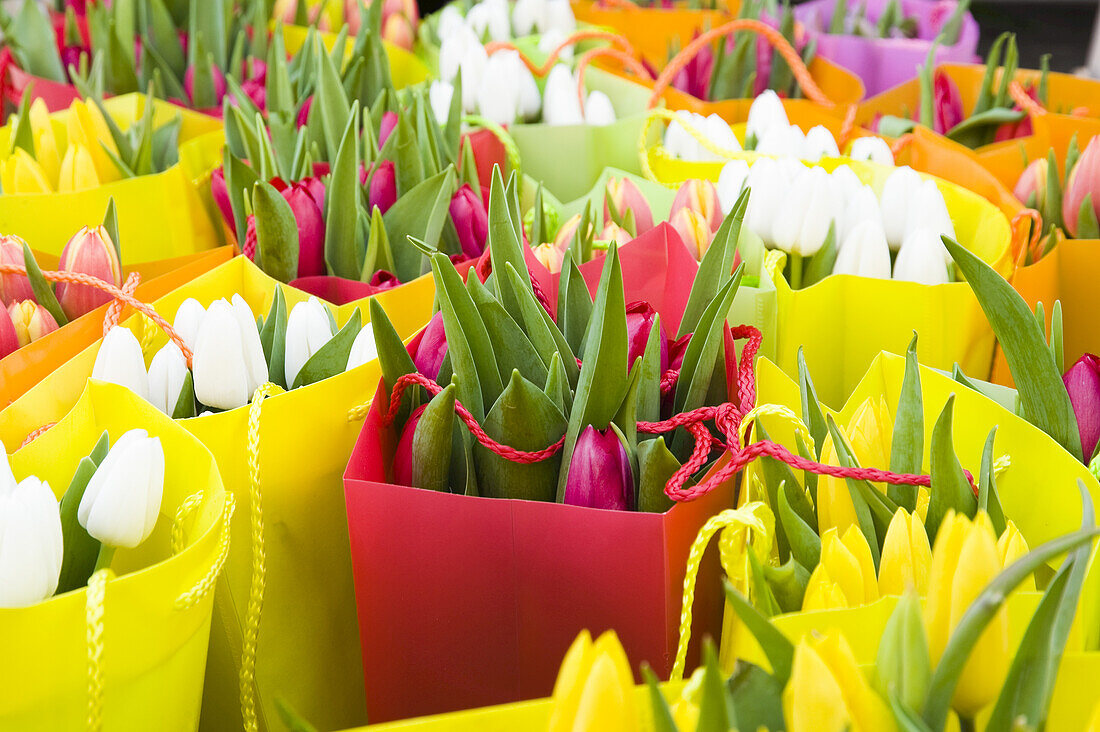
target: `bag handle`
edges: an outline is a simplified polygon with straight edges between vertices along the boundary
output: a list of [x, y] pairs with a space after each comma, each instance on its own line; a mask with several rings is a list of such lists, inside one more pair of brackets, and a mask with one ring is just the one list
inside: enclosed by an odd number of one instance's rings
[[1036, 100], [1029, 96], [1021, 83], [1017, 79], [1010, 82], [1008, 90], [1010, 96], [1017, 105], [1024, 111], [1033, 116], [1038, 116], [1047, 114], [1047, 110]]
[[[116, 299], [109, 304], [104, 321], [103, 334], [106, 335], [108, 331], [119, 323], [124, 305], [120, 300]], [[137, 272], [130, 272], [120, 291], [132, 296], [141, 282], [141, 275]]]
[[769, 42], [788, 64], [794, 77], [807, 98], [828, 108], [834, 108], [836, 104], [817, 85], [806, 65], [797, 51], [778, 30], [759, 20], [744, 18], [734, 20], [703, 33], [696, 38], [671, 59], [657, 78], [649, 103], [650, 108], [656, 107], [661, 95], [677, 75], [703, 48], [716, 39], [725, 37], [735, 32], [746, 30], [760, 35]]
[[[235, 498], [232, 492], [226, 490], [221, 518], [221, 534], [218, 553], [206, 574], [196, 582], [194, 586], [177, 597], [174, 606], [176, 610], [183, 611], [190, 609], [203, 600], [213, 589], [227, 559], [230, 547], [231, 520], [235, 510]], [[177, 531], [180, 538], [178, 543], [182, 546], [182, 520], [181, 516], [193, 512], [201, 502], [202, 493], [198, 492], [182, 504], [177, 511], [177, 519], [172, 528], [173, 551], [177, 551]], [[197, 497], [199, 498], [189, 506], [188, 502]]]
[[578, 95], [583, 109], [586, 88], [585, 83], [585, 73], [592, 61], [600, 57], [608, 57], [619, 61], [636, 75], [648, 81], [654, 80], [651, 73], [641, 61], [634, 55], [624, 50], [615, 48], [611, 46], [603, 46], [588, 50], [580, 56], [577, 66], [577, 77]]
[[102, 729], [102, 717], [104, 674], [103, 668], [104, 634], [104, 611], [106, 589], [108, 581], [116, 576], [108, 567], [94, 573], [88, 580], [85, 605], [88, 690], [87, 731], [98, 732]]
[[729, 160], [743, 153], [743, 150], [732, 150], [720, 147], [711, 142], [709, 138], [690, 122], [682, 118], [674, 111], [663, 108], [648, 109], [647, 115], [640, 132], [637, 144], [637, 150], [641, 170], [644, 177], [651, 182], [661, 183], [649, 163], [648, 142], [650, 131], [654, 124], [661, 120], [676, 122], [694, 139], [706, 150], [722, 158]]
[[1030, 208], [1025, 208], [1014, 216], [1011, 222], [1012, 235], [1011, 244], [1012, 257], [1016, 268], [1023, 267], [1029, 252], [1033, 255], [1033, 261], [1037, 261], [1042, 253], [1038, 248], [1042, 235], [1042, 218], [1037, 210]]
[[589, 40], [605, 40], [618, 45], [628, 54], [634, 55], [635, 52], [629, 40], [623, 36], [612, 32], [595, 29], [588, 29], [575, 31], [552, 49], [545, 62], [541, 65], [536, 64], [520, 49], [512, 43], [507, 41], [492, 41], [484, 45], [487, 56], [503, 50], [512, 50], [517, 52], [524, 65], [536, 76], [542, 77], [547, 75], [557, 63], [562, 52], [582, 41]]

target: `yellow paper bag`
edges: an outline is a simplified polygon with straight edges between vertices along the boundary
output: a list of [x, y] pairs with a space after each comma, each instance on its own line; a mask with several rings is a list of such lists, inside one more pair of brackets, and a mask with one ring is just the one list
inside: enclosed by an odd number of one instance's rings
[[[220, 164], [224, 137], [219, 120], [155, 99], [154, 125], [164, 124], [176, 116], [181, 116], [179, 163], [158, 174], [114, 181], [91, 189], [67, 193], [0, 194], [0, 233], [20, 235], [36, 250], [59, 255], [67, 242], [82, 226], [100, 224], [110, 199], [115, 200], [122, 246], [123, 264], [133, 264], [187, 255], [222, 244], [220, 232], [213, 224], [199, 189], [208, 188], [209, 173]], [[143, 94], [128, 94], [108, 99], [103, 105], [123, 131], [142, 117], [147, 99]], [[67, 110], [50, 115], [56, 135], [65, 140], [65, 121], [71, 113]], [[0, 162], [9, 156], [11, 125], [0, 128]]]
[[0, 728], [7, 730], [64, 731], [88, 728], [97, 719], [105, 730], [195, 730], [198, 722], [213, 604], [213, 587], [228, 552], [228, 519], [233, 509], [211, 454], [199, 441], [150, 405], [120, 386], [91, 382], [71, 412], [62, 421], [11, 458], [17, 480], [32, 474], [48, 482], [60, 499], [82, 458], [88, 455], [105, 430], [113, 443], [128, 430], [141, 427], [160, 440], [165, 454], [165, 482], [161, 512], [152, 535], [136, 549], [117, 551], [107, 580], [92, 579], [93, 588], [72, 591], [27, 608], [0, 609], [0, 643], [5, 661], [0, 665]]

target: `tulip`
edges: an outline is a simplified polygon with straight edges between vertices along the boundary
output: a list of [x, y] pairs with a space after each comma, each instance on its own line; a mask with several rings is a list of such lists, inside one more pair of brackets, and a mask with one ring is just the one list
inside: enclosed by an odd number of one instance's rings
[[632, 212], [637, 236], [640, 236], [654, 227], [653, 217], [649, 203], [633, 181], [625, 177], [611, 177], [606, 184], [604, 206], [604, 220], [608, 222], [611, 218], [609, 200], [621, 216], [625, 217], [628, 211]]
[[795, 182], [790, 194], [790, 209], [777, 215], [773, 223], [771, 239], [775, 247], [792, 254], [804, 257], [814, 256], [824, 243], [840, 205], [840, 194], [831, 183], [829, 175], [820, 167], [812, 167], [805, 171]]
[[441, 366], [447, 352], [447, 341], [441, 312], [436, 312], [425, 328], [413, 360], [418, 372], [433, 380], [437, 378]]
[[110, 547], [135, 548], [146, 540], [156, 525], [163, 496], [165, 469], [165, 458], [160, 438], [149, 436], [145, 429], [133, 429], [119, 437], [91, 478], [81, 500], [77, 514], [79, 522], [93, 538]]
[[69, 146], [60, 166], [57, 189], [59, 193], [68, 193], [91, 189], [99, 186], [101, 182], [92, 156], [88, 149], [82, 145], [74, 144]]
[[1, 359], [12, 353], [20, 347], [18, 335], [14, 324], [8, 311], [5, 307], [0, 306], [0, 359]]
[[[69, 147], [80, 146], [89, 153], [94, 164], [91, 171], [82, 175], [88, 176], [94, 175], [100, 183], [106, 183], [121, 179], [121, 174], [108, 153], [118, 153], [109, 127], [101, 112], [94, 102], [77, 100], [70, 105], [68, 117], [66, 121], [67, 143]], [[90, 180], [81, 183], [81, 187], [91, 187]]]
[[717, 189], [710, 180], [692, 179], [684, 182], [679, 188], [671, 206], [670, 219], [674, 217], [681, 209], [689, 209], [697, 213], [707, 225], [711, 232], [716, 232], [721, 225], [723, 219], [722, 208]]
[[[868, 221], [874, 222], [885, 234], [878, 200], [870, 186], [857, 183], [855, 190], [845, 196], [847, 203], [839, 220], [837, 234], [839, 243], [843, 244], [859, 224]], [[832, 177], [835, 181], [840, 180], [835, 172]]]
[[701, 120], [706, 119], [699, 115], [685, 111], [677, 111], [676, 116], [680, 119], [671, 121], [665, 131], [662, 143], [667, 154], [673, 157], [688, 160], [706, 160], [710, 153], [703, 149], [694, 136], [686, 130], [688, 126], [701, 133]]
[[363, 327], [353, 342], [349, 355], [345, 370], [348, 371], [373, 361], [377, 358], [377, 350], [372, 327]]
[[384, 160], [375, 164], [370, 170], [361, 169], [361, 182], [365, 183], [370, 177], [370, 188], [368, 194], [368, 204], [371, 210], [376, 206], [384, 215], [397, 200], [396, 176], [393, 161]]
[[930, 229], [918, 228], [909, 233], [905, 238], [894, 264], [893, 279], [916, 282], [927, 285], [943, 284], [949, 282], [949, 277], [947, 267], [943, 260], [942, 253], [945, 249], [939, 236]]
[[[216, 65], [210, 65], [215, 104], [210, 106], [216, 107], [220, 106], [227, 92], [227, 84], [223, 73]], [[184, 90], [188, 99], [195, 104], [194, 95], [194, 77], [196, 72], [194, 66], [190, 66], [185, 70], [184, 81]]]
[[247, 404], [256, 388], [268, 380], [267, 366], [255, 321], [248, 306], [239, 295], [234, 295], [232, 306], [222, 298], [216, 301], [207, 309], [196, 335], [193, 350], [192, 371], [196, 398], [205, 406], [223, 410], [233, 409]]
[[789, 182], [778, 162], [770, 158], [762, 158], [752, 164], [746, 184], [750, 191], [745, 220], [748, 229], [763, 239], [770, 239], [772, 227], [777, 216], [789, 194]]
[[16, 148], [12, 154], [0, 163], [0, 185], [5, 193], [13, 194], [36, 193], [50, 193], [54, 192], [53, 186], [45, 173], [36, 161], [22, 148]]
[[440, 46], [439, 57], [440, 80], [453, 83], [457, 74], [461, 71], [462, 87], [462, 102], [464, 111], [471, 113], [478, 111], [478, 96], [488, 57], [484, 48], [477, 36], [463, 23], [459, 30], [443, 39]]
[[479, 257], [484, 251], [488, 234], [488, 221], [486, 209], [480, 198], [468, 184], [464, 184], [453, 195], [449, 205], [449, 213], [457, 231], [463, 254], [470, 259]]
[[577, 23], [571, 4], [568, 0], [547, 0], [544, 8], [542, 24], [539, 29], [545, 34], [550, 33], [559, 34], [563, 39], [576, 31]]
[[454, 91], [454, 86], [449, 82], [437, 80], [431, 82], [429, 89], [429, 101], [436, 120], [440, 125], [445, 125], [450, 115], [450, 107]]
[[[1069, 176], [1064, 194], [1063, 207], [1063, 217], [1070, 235], [1076, 237], [1083, 233], [1079, 216], [1086, 198], [1090, 198], [1094, 219], [1100, 221], [1100, 138], [1094, 137], [1081, 155]], [[1087, 232], [1094, 237], [1097, 232]]]
[[821, 534], [821, 561], [810, 575], [803, 601], [802, 611], [808, 610], [855, 607], [875, 601], [879, 596], [874, 564], [869, 545], [857, 526], [851, 525], [846, 528], [842, 537], [836, 528], [830, 528]]
[[[863, 188], [867, 187], [849, 165], [843, 164], [837, 166], [830, 174], [833, 184], [837, 186], [842, 193], [842, 197], [846, 201], [857, 194]], [[877, 208], [877, 196], [875, 200]]]
[[961, 122], [965, 117], [960, 93], [954, 81], [944, 71], [936, 71], [933, 78], [934, 126], [935, 133], [945, 134]]
[[747, 162], [743, 160], [731, 160], [725, 164], [721, 170], [716, 187], [719, 199], [722, 214], [726, 215], [733, 208], [745, 187], [750, 173], [750, 169]]
[[298, 231], [299, 245], [298, 268], [298, 277], [303, 277], [323, 275], [326, 271], [324, 255], [325, 227], [323, 212], [323, 200], [317, 200], [311, 190], [311, 184], [303, 181], [294, 183], [280, 191], [293, 212]]
[[584, 116], [577, 90], [577, 81], [568, 67], [559, 63], [553, 67], [547, 78], [543, 95], [543, 123], [550, 125], [574, 125], [583, 124]]
[[[0, 274], [0, 303], [5, 307], [15, 302], [24, 300], [33, 299], [34, 295], [29, 281], [25, 275], [9, 274]], [[0, 238], [0, 265], [8, 264], [21, 266], [25, 265], [24, 247], [25, 241], [16, 235], [5, 235]]]
[[569, 246], [580, 224], [581, 218], [581, 214], [574, 214], [562, 224], [557, 231], [553, 245], [564, 252]]
[[848, 729], [869, 732], [873, 730], [894, 730], [896, 726], [885, 702], [873, 691], [861, 672], [850, 646], [839, 630], [829, 629], [822, 635], [808, 634], [795, 648], [790, 680], [783, 694], [784, 718], [788, 732], [840, 732]]
[[224, 222], [226, 226], [231, 228], [235, 226], [233, 212], [224, 175], [224, 169], [220, 167], [211, 172], [211, 195], [221, 214]]
[[[538, 41], [538, 47], [539, 51], [547, 55], [551, 53], [565, 41], [571, 33], [565, 33], [556, 29], [551, 29], [541, 34]], [[574, 58], [574, 51], [572, 46], [565, 46], [559, 54], [559, 58], [564, 61], [569, 62]]]
[[[980, 511], [973, 520], [949, 510], [940, 526], [934, 543], [925, 616], [931, 658], [934, 665], [939, 662], [952, 631], [972, 603], [1001, 570], [996, 538], [988, 515]], [[971, 717], [997, 697], [1003, 684], [1010, 661], [1007, 608], [1001, 607], [983, 632], [965, 664], [951, 704], [961, 715]]]
[[1048, 162], [1046, 158], [1038, 158], [1030, 163], [1018, 180], [1014, 188], [1014, 194], [1019, 201], [1031, 208], [1042, 211], [1046, 201]]
[[790, 124], [781, 100], [775, 92], [769, 89], [757, 96], [751, 104], [746, 125], [746, 137], [761, 140], [766, 132], [774, 127], [789, 128]]
[[[1013, 521], [1009, 520], [1005, 530], [997, 541], [997, 551], [1001, 566], [1005, 568], [1029, 553], [1029, 545]], [[1033, 577], [1029, 576], [1016, 591], [1035, 591], [1035, 586]]]
[[628, 732], [639, 728], [634, 696], [634, 678], [624, 650], [614, 631], [606, 631], [593, 644], [589, 631], [583, 630], [565, 654], [553, 691], [550, 718], [547, 728], [549, 732], [580, 732], [586, 730], [606, 732]]
[[448, 4], [444, 6], [438, 15], [438, 22], [436, 28], [436, 34], [441, 42], [457, 33], [462, 33], [468, 30], [462, 13], [453, 5]]
[[517, 38], [537, 33], [544, 21], [546, 0], [516, 0], [513, 7], [512, 16], [512, 23], [514, 34]]
[[382, 29], [382, 35], [383, 39], [400, 48], [411, 51], [415, 45], [416, 31], [411, 20], [402, 14], [394, 14], [385, 19]]
[[[120, 288], [122, 282], [121, 267], [116, 248], [105, 226], [98, 226], [91, 229], [84, 227], [70, 239], [64, 248], [60, 259], [59, 270], [89, 275]], [[112, 301], [111, 295], [91, 286], [61, 282], [55, 291], [58, 300], [68, 319], [74, 319]]]
[[177, 345], [170, 340], [154, 357], [150, 364], [148, 372], [149, 396], [150, 402], [161, 411], [171, 417], [175, 411], [188, 371], [185, 358]]
[[[861, 403], [842, 432], [846, 435], [852, 452], [860, 466], [882, 468], [888, 466], [891, 453], [892, 421], [884, 399], [880, 397], [876, 400], [870, 397]], [[831, 476], [820, 476], [818, 484], [818, 529], [820, 533], [834, 527], [841, 531], [856, 523], [854, 507], [845, 479]], [[821, 462], [833, 466], [839, 464], [831, 433], [823, 445]]]
[[[627, 305], [626, 314], [628, 353], [627, 359], [628, 367], [632, 367], [636, 360], [644, 355], [649, 338], [658, 316], [656, 312], [648, 302], [642, 301], [636, 301]], [[669, 356], [669, 345], [667, 335], [662, 328], [657, 331], [660, 339], [660, 371], [662, 375], [668, 370]]]
[[[712, 45], [705, 45], [699, 51], [681, 70], [674, 78], [672, 83], [673, 87], [699, 99], [707, 99], [709, 85], [713, 72], [715, 57], [715, 53]], [[693, 35], [693, 41], [698, 37], [699, 32], [697, 28]]]
[[332, 325], [324, 305], [315, 297], [310, 297], [307, 302], [297, 304], [291, 310], [287, 321], [285, 359], [285, 373], [288, 386], [293, 386], [300, 371], [306, 362], [333, 337]]
[[713, 234], [706, 220], [697, 212], [689, 208], [682, 208], [672, 216], [669, 222], [679, 235], [681, 240], [697, 261], [701, 261], [713, 238]]
[[[920, 228], [929, 229], [938, 235], [947, 236], [952, 239], [956, 239], [956, 233], [943, 196], [935, 182], [931, 180], [923, 180], [917, 189], [909, 205], [907, 221], [907, 232]], [[941, 247], [944, 261], [948, 266], [952, 265], [952, 260], [945, 247]]]
[[603, 91], [594, 90], [589, 93], [584, 105], [584, 117], [587, 124], [598, 126], [605, 126], [616, 122], [616, 115], [610, 99]]
[[582, 507], [628, 511], [633, 510], [635, 502], [635, 488], [629, 459], [625, 447], [613, 428], [609, 427], [601, 431], [588, 424], [578, 437], [571, 456], [564, 494], [564, 503]]
[[854, 160], [865, 161], [891, 167], [895, 165], [893, 154], [889, 144], [879, 136], [867, 136], [858, 138], [852, 143], [848, 156]]
[[148, 377], [140, 344], [132, 332], [123, 326], [113, 326], [102, 339], [93, 368], [91, 378], [120, 385], [128, 388], [143, 399], [149, 400]]
[[790, 125], [786, 127], [774, 126], [766, 130], [759, 139], [755, 148], [756, 152], [777, 157], [788, 156], [798, 158], [803, 157], [805, 152], [808, 148], [806, 138], [801, 129], [794, 125]]
[[378, 140], [378, 148], [384, 146], [390, 135], [396, 127], [399, 121], [398, 114], [390, 110], [383, 113], [380, 123], [380, 128]]
[[552, 274], [560, 273], [563, 263], [566, 249], [559, 247], [552, 243], [544, 243], [531, 248], [536, 259]]
[[52, 181], [58, 179], [60, 175], [60, 156], [58, 142], [45, 103], [42, 99], [36, 99], [32, 102], [29, 112], [35, 154], [34, 157], [48, 180]]
[[8, 309], [8, 314], [13, 325], [20, 348], [58, 329], [58, 323], [49, 312], [32, 300], [25, 300], [20, 302], [13, 303]]
[[[397, 277], [392, 273], [386, 270], [376, 270], [368, 283], [373, 293], [376, 293], [395, 288], [401, 284]], [[463, 257], [463, 258], [456, 261], [464, 261], [464, 255], [452, 255], [452, 262], [456, 262], [455, 257]]]
[[29, 606], [53, 596], [57, 588], [63, 559], [63, 535], [57, 499], [47, 483], [31, 475], [16, 485], [4, 455], [2, 480], [8, 485], [0, 484], [0, 608], [13, 608]]
[[922, 597], [927, 593], [929, 573], [932, 559], [930, 547], [925, 527], [919, 516], [900, 507], [895, 513], [886, 532], [881, 555], [879, 570], [879, 592], [883, 595], [902, 595], [909, 591], [914, 591]]
[[611, 221], [606, 224], [601, 234], [597, 237], [599, 241], [610, 242], [616, 242], [621, 245], [633, 240], [635, 237], [626, 229]]
[[479, 39], [487, 37], [490, 41], [507, 41], [511, 36], [511, 26], [508, 3], [504, 0], [482, 0], [472, 6], [466, 15], [466, 22]]
[[[931, 663], [922, 618], [922, 612], [919, 597], [911, 592], [906, 592], [899, 600], [884, 629], [880, 640], [876, 659], [875, 686], [883, 699], [895, 697], [910, 710], [920, 710], [925, 703], [931, 679]], [[927, 548], [927, 537], [923, 540]]]
[[310, 112], [314, 96], [310, 95], [304, 101], [299, 109], [296, 121], [296, 128], [300, 129], [308, 124]]
[[825, 157], [839, 157], [840, 153], [836, 140], [828, 129], [820, 124], [811, 128], [806, 134], [801, 157], [805, 160], [813, 162]]
[[833, 274], [846, 274], [883, 279], [890, 279], [891, 271], [890, 252], [881, 223], [874, 220], [865, 220], [855, 226], [843, 241], [833, 269]]
[[922, 182], [920, 175], [907, 165], [895, 169], [888, 177], [883, 187], [880, 198], [880, 210], [888, 242], [892, 251], [898, 251], [908, 232], [908, 222], [909, 208]]
[[1097, 442], [1100, 441], [1100, 358], [1092, 354], [1083, 354], [1064, 375], [1063, 379], [1077, 420], [1082, 446], [1082, 452], [1087, 462], [1096, 451]]
[[176, 312], [173, 328], [186, 344], [193, 351], [196, 346], [199, 330], [207, 310], [194, 298], [188, 298], [181, 303]]
[[416, 429], [427, 406], [424, 404], [415, 409], [405, 424], [395, 450], [393, 467], [394, 475], [394, 481], [397, 485], [408, 486], [413, 486], [412, 447]]
[[[729, 124], [716, 113], [712, 113], [703, 119], [703, 129], [708, 140], [720, 149], [731, 151], [741, 151], [741, 145]], [[717, 159], [723, 159], [717, 156], [713, 156]]]

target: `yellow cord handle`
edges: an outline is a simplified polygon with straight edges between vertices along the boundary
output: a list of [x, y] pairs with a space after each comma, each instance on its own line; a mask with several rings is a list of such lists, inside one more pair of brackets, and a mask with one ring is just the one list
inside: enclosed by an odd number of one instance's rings
[[182, 611], [192, 608], [204, 599], [214, 588], [218, 577], [226, 562], [230, 546], [231, 521], [235, 508], [235, 498], [232, 493], [226, 492], [223, 510], [221, 519], [222, 527], [218, 553], [208, 572], [189, 590], [181, 594], [175, 601], [175, 608]]
[[102, 713], [104, 678], [103, 663], [104, 637], [104, 615], [105, 593], [108, 581], [115, 576], [109, 568], [103, 568], [89, 577], [86, 594], [86, 642], [88, 658], [88, 708], [87, 729], [91, 732], [99, 732], [102, 728]]
[[725, 159], [733, 159], [746, 151], [740, 150], [729, 150], [716, 145], [703, 133], [690, 122], [682, 118], [675, 112], [662, 108], [649, 110], [638, 139], [637, 150], [641, 169], [645, 177], [650, 181], [660, 183], [649, 163], [649, 156], [648, 139], [651, 128], [658, 120], [676, 121], [705, 149], [713, 154]]

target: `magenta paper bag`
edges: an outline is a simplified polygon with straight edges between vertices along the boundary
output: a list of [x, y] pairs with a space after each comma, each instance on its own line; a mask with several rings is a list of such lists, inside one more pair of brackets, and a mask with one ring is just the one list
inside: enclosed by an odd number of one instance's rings
[[[917, 76], [917, 66], [924, 63], [933, 42], [956, 8], [956, 0], [899, 0], [903, 17], [916, 19], [917, 36], [913, 38], [875, 38], [827, 33], [837, 0], [810, 0], [794, 7], [794, 18], [804, 26], [809, 40], [816, 43], [816, 54], [858, 75], [864, 83], [867, 96], [871, 96]], [[935, 63], [972, 63], [980, 61], [976, 54], [979, 38], [979, 27], [970, 13], [965, 12], [958, 39], [953, 46], [938, 46], [935, 55]], [[865, 5], [867, 21], [875, 23], [889, 4], [889, 0], [860, 0], [846, 4], [852, 9]]]

